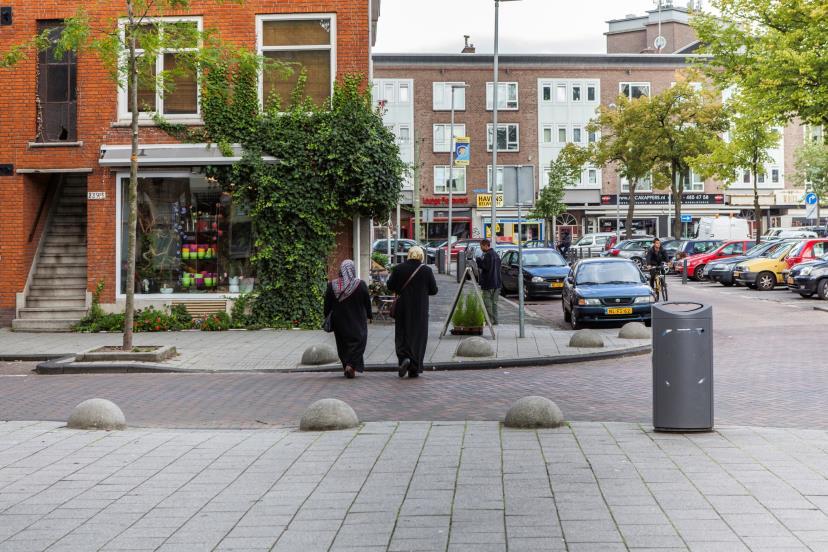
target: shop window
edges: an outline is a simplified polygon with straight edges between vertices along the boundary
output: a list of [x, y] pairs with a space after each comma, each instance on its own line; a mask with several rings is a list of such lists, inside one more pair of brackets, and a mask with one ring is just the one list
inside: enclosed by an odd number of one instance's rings
[[[447, 111], [451, 110], [451, 101], [452, 85], [463, 85], [466, 83], [460, 82], [435, 82], [433, 85], [433, 111]], [[454, 88], [454, 107], [455, 111], [465, 111], [465, 88]]]
[[77, 111], [77, 61], [74, 52], [66, 52], [59, 60], [55, 54], [55, 45], [60, 38], [64, 28], [62, 21], [38, 21], [38, 33], [49, 31], [50, 48], [40, 52], [38, 58], [38, 70], [37, 89], [39, 104], [40, 126], [38, 130], [37, 140], [42, 142], [73, 141], [77, 139], [76, 115]]
[[[150, 118], [153, 113], [160, 113], [172, 119], [179, 118], [191, 118], [199, 114], [199, 76], [193, 66], [190, 57], [198, 50], [198, 37], [202, 24], [201, 18], [161, 18], [140, 25], [137, 48], [139, 81], [138, 86], [138, 109], [142, 118]], [[128, 118], [131, 111], [129, 101], [132, 91], [132, 83], [130, 82], [119, 91], [119, 114], [122, 119]], [[165, 46], [158, 51], [148, 51], [148, 44], [155, 42]], [[158, 82], [158, 75], [164, 75], [168, 82]], [[121, 23], [123, 33], [125, 23]]]
[[[451, 124], [435, 124], [433, 127], [433, 152], [442, 152], [449, 153], [451, 148], [451, 141], [449, 137], [451, 132]], [[454, 126], [454, 137], [456, 138], [465, 136], [466, 129], [464, 124], [456, 124]]]
[[434, 194], [449, 194], [448, 183], [449, 178], [453, 178], [454, 184], [452, 187], [452, 193], [466, 194], [466, 172], [465, 167], [455, 167], [452, 171], [448, 165], [434, 165]]
[[631, 99], [643, 97], [648, 97], [651, 95], [650, 88], [650, 83], [642, 83], [622, 82], [619, 86], [619, 90], [621, 94]]
[[[233, 202], [231, 195], [223, 191], [219, 183], [200, 175], [164, 176], [146, 176], [138, 177], [138, 222], [137, 227], [135, 292], [143, 294], [161, 294], [184, 293], [194, 294], [240, 292], [252, 290], [255, 280], [255, 272], [250, 259], [253, 253], [252, 220], [243, 206]], [[121, 184], [120, 293], [126, 293], [127, 217], [127, 201], [128, 178], [121, 178]]]
[[[284, 63], [289, 65], [293, 72], [287, 77], [277, 68], [266, 68], [262, 78], [262, 100], [265, 105], [273, 95], [278, 95], [283, 102], [288, 101], [303, 71], [306, 75], [305, 92], [317, 105], [323, 105], [330, 100], [335, 69], [336, 20], [334, 15], [314, 16], [293, 16], [266, 15], [257, 17], [259, 46], [259, 54], [268, 60]], [[390, 97], [384, 99], [393, 100], [393, 84]]]
[[[498, 110], [518, 110], [518, 82], [500, 82], [498, 85]], [[493, 83], [489, 82], [486, 86], [486, 100], [487, 110], [491, 110], [493, 102]]]
[[[519, 151], [519, 124], [498, 124], [497, 143], [498, 151]], [[487, 151], [492, 151], [492, 124], [487, 124]]]

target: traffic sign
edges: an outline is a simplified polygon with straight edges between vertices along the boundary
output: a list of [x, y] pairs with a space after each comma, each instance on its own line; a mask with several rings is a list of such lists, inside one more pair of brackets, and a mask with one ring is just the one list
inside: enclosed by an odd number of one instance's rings
[[681, 222], [684, 223], [688, 223], [692, 222], [692, 215], [681, 214]]
[[805, 197], [805, 201], [806, 205], [816, 205], [818, 202], [818, 197], [816, 193], [808, 193]]

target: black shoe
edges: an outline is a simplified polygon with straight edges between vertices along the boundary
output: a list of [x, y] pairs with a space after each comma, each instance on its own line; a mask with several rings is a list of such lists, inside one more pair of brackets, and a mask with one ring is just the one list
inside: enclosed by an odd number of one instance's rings
[[406, 358], [400, 363], [398, 371], [398, 376], [401, 378], [405, 376], [411, 366], [411, 360], [408, 358]]
[[409, 378], [415, 378], [419, 377], [419, 371], [415, 369], [412, 369], [408, 371], [408, 374]]

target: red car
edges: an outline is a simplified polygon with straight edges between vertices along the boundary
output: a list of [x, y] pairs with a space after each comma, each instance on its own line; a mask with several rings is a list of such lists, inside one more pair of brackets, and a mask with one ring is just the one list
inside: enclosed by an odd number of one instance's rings
[[[739, 240], [735, 241], [727, 241], [718, 247], [707, 252], [690, 256], [686, 258], [688, 275], [698, 281], [704, 280], [703, 273], [706, 265], [713, 261], [724, 258], [742, 255], [756, 243], [751, 240]], [[675, 262], [675, 271], [680, 274], [684, 271], [684, 266], [683, 262]]]
[[452, 262], [455, 261], [459, 253], [463, 252], [470, 243], [477, 243], [479, 244], [482, 240], [482, 238], [462, 238], [464, 239], [459, 239], [453, 243], [450, 252]]
[[815, 260], [822, 257], [828, 253], [828, 238], [822, 238], [820, 239], [806, 239], [802, 241], [794, 247], [785, 259], [788, 270], [794, 266], [801, 263]]

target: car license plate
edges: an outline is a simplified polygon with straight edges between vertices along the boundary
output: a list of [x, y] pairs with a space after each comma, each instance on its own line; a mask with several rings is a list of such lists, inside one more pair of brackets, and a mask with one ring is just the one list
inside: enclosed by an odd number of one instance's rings
[[733, 275], [734, 278], [739, 278], [741, 276], [741, 272], [734, 272]]
[[549, 287], [552, 288], [562, 288], [563, 286], [563, 282], [552, 282]]
[[633, 310], [630, 306], [625, 308], [606, 308], [606, 314], [611, 315], [624, 315], [633, 313]]
[[790, 275], [787, 279], [787, 284], [790, 285], [794, 285], [794, 281], [793, 277], [790, 277]]

